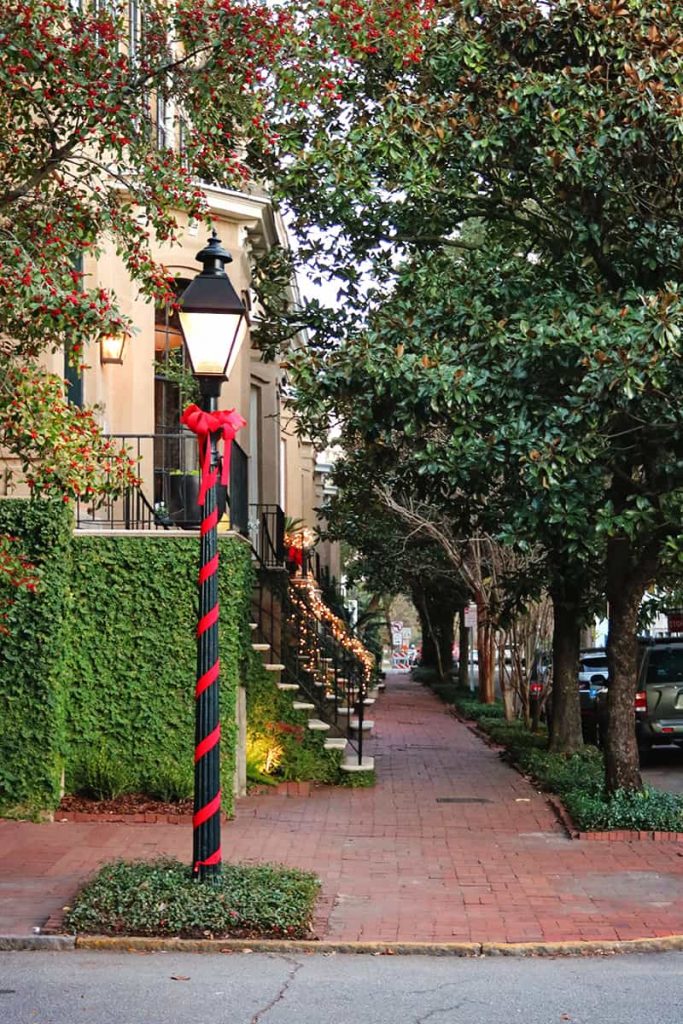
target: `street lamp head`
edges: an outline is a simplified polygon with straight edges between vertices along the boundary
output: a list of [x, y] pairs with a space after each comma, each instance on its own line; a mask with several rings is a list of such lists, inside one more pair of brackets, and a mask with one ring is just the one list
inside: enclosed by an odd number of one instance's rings
[[221, 241], [214, 230], [208, 244], [196, 257], [204, 265], [201, 273], [191, 281], [180, 298], [179, 316], [181, 329], [193, 372], [199, 380], [202, 389], [217, 395], [222, 381], [228, 379], [234, 365], [246, 332], [246, 310], [225, 272], [225, 265], [232, 261], [232, 256], [221, 245]]

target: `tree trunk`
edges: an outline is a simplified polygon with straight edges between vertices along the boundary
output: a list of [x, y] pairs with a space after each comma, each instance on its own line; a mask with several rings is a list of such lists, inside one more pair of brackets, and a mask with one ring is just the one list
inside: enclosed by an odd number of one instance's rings
[[426, 668], [432, 669], [436, 669], [437, 663], [437, 656], [434, 641], [432, 637], [427, 619], [420, 607], [416, 604], [420, 621], [422, 640], [421, 665]]
[[452, 676], [453, 666], [454, 620], [454, 607], [443, 601], [439, 595], [432, 595], [428, 593], [426, 597], [427, 612], [437, 658], [437, 669], [440, 681]]
[[655, 575], [658, 561], [655, 548], [636, 556], [627, 538], [613, 538], [608, 542], [607, 559], [607, 594], [609, 605], [608, 663], [609, 667], [608, 724], [605, 760], [607, 793], [611, 794], [618, 789], [637, 790], [642, 789], [634, 720], [634, 701], [638, 678], [638, 656], [636, 639], [637, 617], [645, 589]]
[[465, 607], [461, 606], [459, 610], [459, 668], [458, 672], [459, 686], [462, 688], [468, 688], [469, 684], [469, 629], [465, 623]]
[[573, 754], [583, 746], [578, 685], [578, 668], [580, 633], [582, 618], [579, 603], [575, 596], [565, 589], [552, 594], [554, 612], [553, 649], [552, 720], [549, 748], [554, 753]]
[[445, 596], [440, 589], [431, 590], [414, 586], [412, 590], [412, 598], [419, 615], [422, 629], [422, 662], [424, 667], [433, 669], [440, 681], [452, 675], [453, 656], [455, 604]]
[[515, 693], [508, 679], [504, 679], [501, 675], [501, 692], [503, 703], [505, 721], [511, 722], [516, 719], [515, 707]]
[[475, 596], [477, 608], [477, 638], [479, 699], [481, 703], [490, 704], [494, 702], [495, 697], [494, 692], [492, 631], [489, 624], [487, 607], [482, 594], [478, 593]]

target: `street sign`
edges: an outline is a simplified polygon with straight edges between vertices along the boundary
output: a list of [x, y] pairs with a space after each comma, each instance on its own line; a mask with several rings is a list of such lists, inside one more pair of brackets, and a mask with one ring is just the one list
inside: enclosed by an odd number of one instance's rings
[[465, 626], [468, 628], [477, 629], [477, 607], [473, 603], [465, 607]]
[[403, 623], [401, 620], [391, 621], [392, 646], [400, 648], [403, 642]]

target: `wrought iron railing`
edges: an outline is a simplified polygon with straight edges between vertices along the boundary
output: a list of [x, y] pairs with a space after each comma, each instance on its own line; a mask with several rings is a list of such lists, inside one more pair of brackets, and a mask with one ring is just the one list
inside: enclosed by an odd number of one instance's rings
[[283, 510], [276, 504], [249, 505], [249, 537], [256, 557], [260, 565], [267, 568], [279, 568], [285, 566], [285, 518]]
[[[77, 528], [84, 529], [162, 530], [171, 528], [194, 529], [199, 527], [200, 515], [197, 503], [200, 483], [196, 437], [190, 431], [179, 430], [152, 434], [121, 434], [108, 436], [126, 448], [136, 463], [141, 482], [140, 487], [129, 487], [120, 497], [106, 499], [100, 504], [78, 500], [76, 507]], [[218, 501], [221, 514], [229, 507], [231, 527], [247, 536], [249, 527], [248, 482], [248, 458], [237, 442], [233, 440], [231, 449], [230, 482], [229, 489], [219, 488]]]
[[362, 765], [365, 715], [365, 703], [368, 698], [368, 689], [363, 665], [355, 654], [346, 648], [328, 623], [320, 620], [310, 603], [305, 590], [296, 579], [261, 567], [254, 599], [254, 620], [257, 625], [258, 639], [270, 644], [272, 661], [283, 665], [282, 682], [298, 687], [298, 699], [314, 705], [316, 716], [331, 727], [328, 735], [344, 738]]

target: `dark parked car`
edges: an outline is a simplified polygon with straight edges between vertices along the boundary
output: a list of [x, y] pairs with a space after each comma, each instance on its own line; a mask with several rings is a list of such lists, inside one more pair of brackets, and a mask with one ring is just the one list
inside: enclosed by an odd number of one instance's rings
[[[639, 749], [644, 754], [655, 746], [675, 744], [683, 748], [683, 638], [661, 638], [654, 640], [646, 639], [638, 641], [641, 654], [638, 675], [638, 688], [634, 703], [635, 730]], [[607, 725], [607, 687], [603, 687], [597, 695], [597, 708], [598, 730], [604, 737]]]

